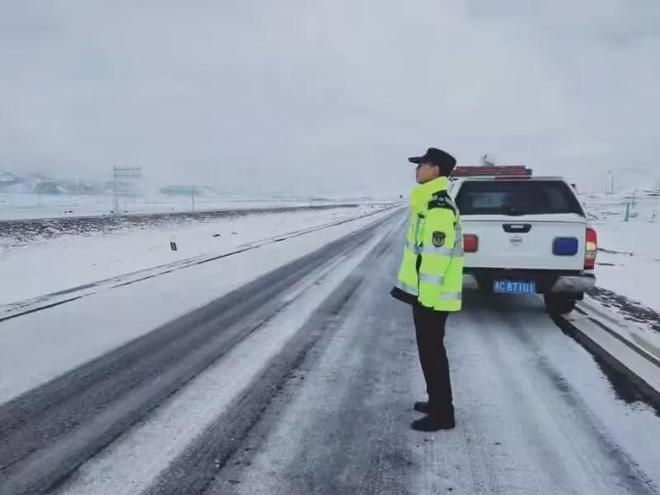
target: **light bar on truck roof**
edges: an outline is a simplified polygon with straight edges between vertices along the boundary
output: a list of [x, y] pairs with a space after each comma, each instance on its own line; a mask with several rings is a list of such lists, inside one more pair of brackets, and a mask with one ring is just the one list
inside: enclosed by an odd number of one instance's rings
[[533, 172], [532, 170], [523, 165], [518, 166], [457, 166], [452, 173], [452, 177], [476, 177], [480, 176], [495, 177], [518, 177], [522, 178], [531, 177]]

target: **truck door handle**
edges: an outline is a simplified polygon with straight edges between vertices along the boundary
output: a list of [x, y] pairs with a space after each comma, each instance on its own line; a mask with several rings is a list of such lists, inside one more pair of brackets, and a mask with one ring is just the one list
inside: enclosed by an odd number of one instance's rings
[[531, 224], [503, 224], [503, 228], [505, 232], [510, 233], [530, 233], [532, 226]]

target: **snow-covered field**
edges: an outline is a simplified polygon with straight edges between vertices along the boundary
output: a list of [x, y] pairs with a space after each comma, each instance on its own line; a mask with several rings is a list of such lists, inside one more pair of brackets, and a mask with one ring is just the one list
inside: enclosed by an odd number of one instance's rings
[[[636, 192], [633, 206], [633, 190], [612, 194], [593, 194], [582, 196], [588, 211], [592, 216], [592, 223], [598, 232], [600, 249], [597, 268], [598, 286], [610, 290], [654, 309], [660, 312], [660, 291], [658, 287], [660, 279], [660, 193], [653, 190], [640, 190]], [[626, 223], [626, 203], [630, 203], [630, 217]]]
[[[348, 208], [317, 209], [224, 217], [196, 222], [173, 222], [140, 228], [124, 229], [108, 232], [97, 232], [86, 235], [73, 235], [61, 234], [53, 238], [43, 237], [27, 244], [13, 243], [11, 238], [0, 238], [0, 280], [12, 282], [0, 284], [0, 304], [6, 304], [90, 283], [118, 275], [204, 255], [218, 255], [244, 245], [288, 233], [358, 218], [383, 209], [384, 206], [365, 205]], [[170, 242], [176, 242], [177, 252], [171, 249]]]
[[[151, 194], [138, 196], [120, 196], [119, 209], [121, 213], [136, 214], [165, 213], [199, 211], [294, 207], [300, 206], [342, 204], [363, 204], [373, 200], [338, 198], [251, 198], [236, 196], [224, 196], [209, 194], [199, 194], [195, 196], [194, 205], [192, 196]], [[110, 195], [92, 194], [85, 195], [59, 194], [42, 194], [10, 192], [0, 192], [0, 220], [112, 215], [114, 198]]]

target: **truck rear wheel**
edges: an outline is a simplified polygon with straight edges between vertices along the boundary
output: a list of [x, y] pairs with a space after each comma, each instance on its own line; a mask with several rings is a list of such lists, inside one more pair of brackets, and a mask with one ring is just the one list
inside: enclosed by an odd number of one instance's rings
[[549, 314], [554, 315], [564, 315], [570, 313], [575, 309], [577, 301], [580, 298], [575, 295], [559, 294], [546, 294], [544, 297], [546, 308]]

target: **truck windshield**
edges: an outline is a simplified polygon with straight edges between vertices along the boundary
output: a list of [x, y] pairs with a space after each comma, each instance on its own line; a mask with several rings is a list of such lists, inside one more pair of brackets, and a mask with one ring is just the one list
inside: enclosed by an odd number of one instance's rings
[[513, 216], [537, 214], [560, 214], [573, 213], [584, 216], [584, 212], [579, 202], [567, 184], [561, 181], [509, 181], [496, 180], [492, 181], [468, 181], [463, 184], [456, 198], [456, 202], [461, 214], [466, 215], [509, 215]]

